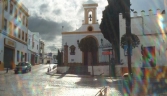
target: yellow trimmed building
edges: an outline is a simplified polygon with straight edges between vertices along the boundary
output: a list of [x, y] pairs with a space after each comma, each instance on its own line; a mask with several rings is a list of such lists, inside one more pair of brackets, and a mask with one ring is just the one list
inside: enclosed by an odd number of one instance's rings
[[13, 69], [18, 62], [23, 61], [27, 61], [28, 53], [27, 55], [27, 50], [28, 32], [28, 16], [29, 18], [28, 10], [24, 5], [18, 2], [16, 1], [18, 0], [1, 0], [0, 5], [0, 70], [2, 70], [7, 67]]

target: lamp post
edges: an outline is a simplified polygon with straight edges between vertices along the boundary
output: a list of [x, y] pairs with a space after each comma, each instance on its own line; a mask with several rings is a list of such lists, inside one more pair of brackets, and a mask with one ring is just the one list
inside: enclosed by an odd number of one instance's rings
[[125, 4], [124, 9], [125, 7], [125, 13], [126, 25], [126, 29], [127, 43], [128, 48], [127, 51], [128, 66], [129, 77], [130, 75], [129, 82], [130, 94], [132, 91], [132, 76], [131, 61], [131, 22], [130, 9], [131, 11], [130, 7], [131, 3], [130, 5], [130, 0], [125, 0]]

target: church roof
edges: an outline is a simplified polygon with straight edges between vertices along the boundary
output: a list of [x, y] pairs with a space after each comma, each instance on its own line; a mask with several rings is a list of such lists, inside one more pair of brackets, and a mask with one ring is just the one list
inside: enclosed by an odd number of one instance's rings
[[92, 0], [89, 0], [83, 3], [84, 4], [98, 4]]

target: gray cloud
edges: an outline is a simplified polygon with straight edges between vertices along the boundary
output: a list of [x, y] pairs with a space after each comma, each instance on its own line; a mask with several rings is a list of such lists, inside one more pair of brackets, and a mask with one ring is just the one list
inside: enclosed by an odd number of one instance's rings
[[48, 49], [53, 51], [57, 51], [58, 49], [53, 45], [49, 46], [47, 46]]
[[45, 12], [48, 11], [48, 5], [46, 4], [41, 4], [43, 5], [39, 5], [41, 6], [39, 7], [41, 12]]
[[82, 6], [80, 6], [78, 11], [77, 14], [82, 14], [84, 11]]
[[53, 13], [56, 15], [60, 15], [62, 13], [60, 9], [55, 9], [57, 10], [53, 10]]
[[64, 26], [63, 31], [68, 31], [66, 30], [70, 31], [74, 30], [73, 29], [71, 25], [67, 22], [62, 22], [60, 23], [49, 20], [44, 19], [36, 15], [37, 16], [31, 16], [29, 19], [29, 26], [28, 26], [30, 30], [30, 31], [35, 32], [39, 32], [39, 33], [41, 36], [43, 40], [49, 41], [53, 41], [57, 35], [61, 35], [62, 30], [62, 26]]

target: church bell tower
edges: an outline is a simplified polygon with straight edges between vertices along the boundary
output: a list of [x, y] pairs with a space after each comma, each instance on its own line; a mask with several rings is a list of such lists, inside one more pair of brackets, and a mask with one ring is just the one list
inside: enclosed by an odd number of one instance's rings
[[83, 24], [97, 24], [98, 23], [97, 20], [97, 16], [96, 12], [98, 5], [98, 4], [91, 0], [88, 0], [87, 2], [83, 4], [84, 12], [84, 20]]

